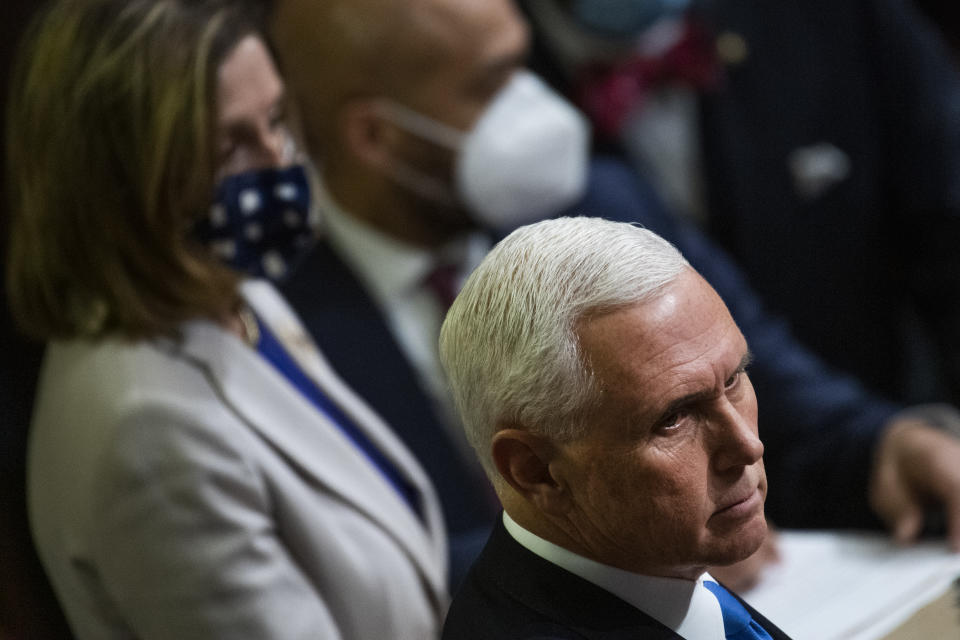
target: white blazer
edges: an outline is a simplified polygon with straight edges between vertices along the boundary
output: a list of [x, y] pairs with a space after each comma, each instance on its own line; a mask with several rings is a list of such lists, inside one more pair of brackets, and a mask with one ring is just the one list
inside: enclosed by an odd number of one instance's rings
[[438, 637], [448, 601], [446, 591], [447, 549], [438, 502], [424, 472], [386, 425], [335, 377], [290, 309], [270, 285], [258, 280], [244, 285], [243, 295], [318, 385], [368, 436], [420, 492], [426, 522], [421, 522], [403, 499], [350, 440], [264, 359], [232, 334], [209, 322], [188, 323], [182, 340], [71, 342], [50, 344], [44, 365], [29, 444], [28, 495], [32, 529], [42, 560], [75, 632], [80, 639], [136, 638], [207, 639], [320, 639], [419, 640]]

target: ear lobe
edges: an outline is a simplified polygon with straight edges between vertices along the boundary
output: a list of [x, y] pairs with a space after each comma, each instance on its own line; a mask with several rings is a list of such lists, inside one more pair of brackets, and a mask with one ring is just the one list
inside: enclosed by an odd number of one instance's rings
[[394, 148], [400, 139], [400, 131], [379, 114], [374, 99], [355, 99], [344, 105], [339, 114], [339, 128], [347, 152], [361, 163], [381, 171], [391, 164]]
[[501, 476], [519, 496], [532, 503], [543, 512], [557, 514], [565, 512], [569, 499], [569, 495], [565, 482], [556, 474], [556, 450], [553, 444], [544, 437], [521, 429], [511, 428], [501, 430], [495, 434], [491, 447], [492, 458]]

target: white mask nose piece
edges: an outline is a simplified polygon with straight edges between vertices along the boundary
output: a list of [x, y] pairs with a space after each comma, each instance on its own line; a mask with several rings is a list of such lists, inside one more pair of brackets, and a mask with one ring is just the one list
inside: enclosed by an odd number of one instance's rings
[[582, 195], [586, 187], [589, 159], [589, 126], [585, 117], [531, 72], [519, 69], [494, 97], [469, 132], [464, 132], [389, 99], [378, 103], [379, 113], [411, 134], [457, 152], [455, 193], [441, 180], [408, 166], [395, 166], [390, 175], [399, 183], [429, 199], [446, 203], [459, 200], [480, 224], [489, 228], [507, 230], [562, 211]]

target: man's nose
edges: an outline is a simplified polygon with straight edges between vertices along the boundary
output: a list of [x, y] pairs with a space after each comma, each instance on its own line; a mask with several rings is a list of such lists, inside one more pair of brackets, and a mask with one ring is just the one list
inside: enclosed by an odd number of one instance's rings
[[753, 464], [762, 458], [764, 447], [757, 434], [757, 427], [754, 416], [755, 411], [748, 414], [724, 396], [719, 401], [714, 417], [711, 436], [713, 453], [713, 462], [718, 471], [722, 471]]

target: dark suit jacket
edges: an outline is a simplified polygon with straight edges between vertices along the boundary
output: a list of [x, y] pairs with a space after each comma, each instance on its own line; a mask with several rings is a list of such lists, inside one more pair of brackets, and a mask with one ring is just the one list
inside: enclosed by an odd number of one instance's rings
[[[677, 634], [646, 614], [606, 591], [533, 554], [514, 540], [499, 522], [486, 546], [451, 605], [444, 627], [443, 640], [567, 640], [663, 640], [680, 638]], [[789, 640], [786, 635], [748, 605], [743, 603], [754, 619], [776, 640]]]
[[463, 577], [488, 536], [499, 505], [477, 464], [467, 464], [437, 415], [427, 390], [420, 385], [417, 375], [390, 331], [385, 317], [356, 277], [327, 242], [321, 240], [281, 289], [331, 364], [352, 389], [380, 415], [415, 455], [430, 477], [441, 501], [450, 542], [451, 584], [455, 586]]
[[[750, 0], [695, 0], [695, 12], [718, 34], [738, 34], [746, 44], [745, 60], [725, 67], [722, 88], [700, 97], [700, 133], [712, 236], [731, 253], [771, 310], [788, 318], [799, 338], [832, 365], [854, 374], [876, 392], [901, 401], [960, 400], [960, 226], [960, 82], [954, 58], [908, 0], [825, 0], [761, 2]], [[792, 153], [824, 144], [840, 151], [848, 163], [848, 175], [814, 195], [806, 195], [795, 185]], [[533, 65], [563, 91], [569, 82], [541, 41], [534, 49]]]
[[[748, 56], [743, 63], [727, 67], [725, 87], [702, 98], [701, 131], [713, 236], [732, 254], [766, 304], [789, 319], [797, 336], [830, 363], [852, 373], [883, 396], [909, 401], [960, 400], [960, 166], [960, 77], [952, 59], [929, 25], [922, 21], [909, 0], [823, 0], [760, 2], [748, 0], [706, 0], [700, 3], [703, 16], [717, 33], [737, 33], [747, 42]], [[840, 150], [849, 162], [849, 176], [810, 197], [797, 190], [789, 164], [792, 152], [825, 142]]]

